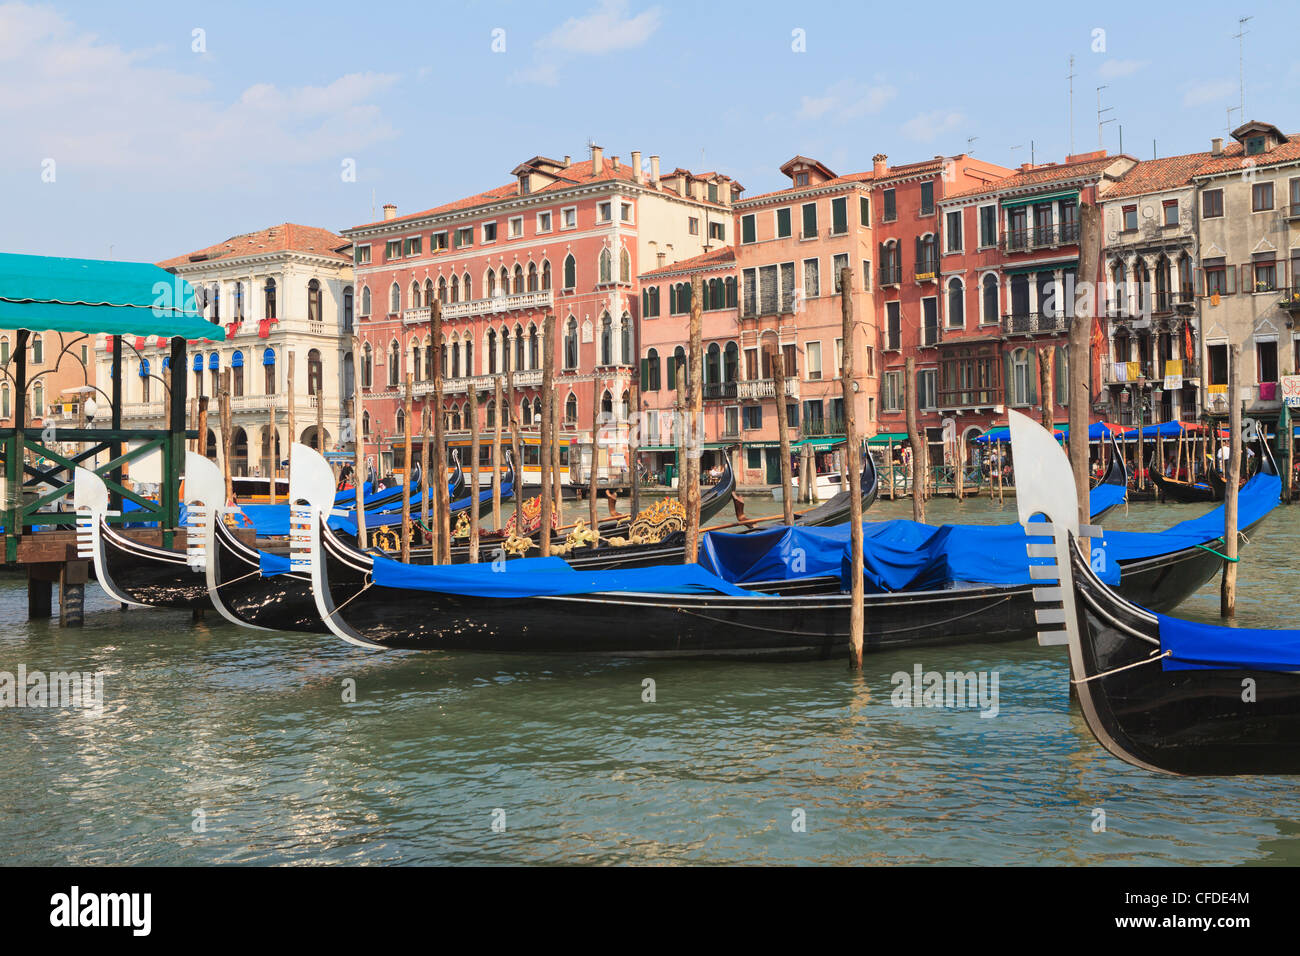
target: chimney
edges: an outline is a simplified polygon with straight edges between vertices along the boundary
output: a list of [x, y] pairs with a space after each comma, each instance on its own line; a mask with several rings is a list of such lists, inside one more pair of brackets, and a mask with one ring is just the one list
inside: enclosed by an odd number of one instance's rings
[[660, 182], [660, 158], [657, 154], [650, 157], [651, 170], [650, 168], [650, 181], [652, 185], [657, 187]]
[[395, 219], [397, 214], [397, 204], [387, 203], [383, 205], [384, 219], [386, 221]]
[[888, 169], [887, 160], [887, 154], [879, 153], [873, 156], [873, 175], [878, 177], [886, 174]]
[[1211, 139], [1211, 155], [1216, 156], [1221, 156], [1223, 153], [1223, 139], [1220, 137], [1216, 137]]
[[602, 173], [603, 169], [603, 148], [593, 145], [591, 149], [592, 171], [594, 175], [598, 175]]
[[620, 160], [618, 156], [611, 156], [611, 167], [614, 172], [618, 172], [620, 168]]
[[644, 178], [642, 168], [642, 153], [638, 150], [633, 150], [631, 154], [631, 159], [633, 170], [633, 177], [635, 182], [639, 184], [643, 182]]
[[567, 153], [564, 157], [564, 166], [567, 167], [571, 164], [571, 155]]

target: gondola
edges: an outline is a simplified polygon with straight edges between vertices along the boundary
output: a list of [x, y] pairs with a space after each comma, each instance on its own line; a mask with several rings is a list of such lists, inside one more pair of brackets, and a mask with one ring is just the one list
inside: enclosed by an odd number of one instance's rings
[[[824, 527], [849, 521], [852, 496], [850, 489], [844, 489], [818, 506], [796, 517], [794, 522], [795, 526], [810, 527]], [[875, 462], [868, 450], [863, 453], [863, 464], [859, 486], [863, 512], [870, 508], [876, 499], [878, 492], [878, 479]]]
[[1221, 476], [1213, 468], [1206, 476], [1206, 480], [1202, 482], [1191, 482], [1170, 478], [1160, 474], [1159, 469], [1151, 469], [1148, 476], [1156, 487], [1162, 500], [1180, 503], [1203, 503], [1223, 500], [1224, 491], [1226, 486]]
[[[324, 461], [309, 465], [310, 448], [294, 446], [294, 499], [312, 502], [312, 532], [296, 543], [298, 567], [309, 568], [317, 607], [330, 630], [349, 643], [362, 647], [594, 653], [629, 656], [739, 657], [761, 659], [829, 658], [845, 652], [850, 601], [839, 575], [819, 574], [736, 582], [696, 566], [584, 571], [556, 559], [524, 559], [499, 566], [415, 567], [361, 552], [321, 528], [320, 516], [328, 506]], [[1034, 587], [1026, 567], [1015, 584], [959, 584], [870, 592], [866, 598], [865, 644], [868, 650], [1027, 638], [1036, 631]], [[1165, 565], [1151, 569], [1185, 585], [1180, 601], [1204, 582], [1180, 573], [1178, 562], [1206, 553], [1190, 546], [1166, 557]], [[981, 544], [999, 534], [1002, 551], [1017, 528], [976, 528]], [[983, 563], [985, 555], [967, 547], [968, 562]]]
[[[1117, 507], [1129, 498], [1128, 475], [1123, 456], [1114, 433], [1110, 431], [1109, 438], [1112, 452], [1107, 470], [1099, 482], [1092, 488], [1093, 512], [1090, 519], [1099, 523]], [[1109, 489], [1120, 489], [1116, 492], [1110, 492]]]
[[[77, 514], [78, 554], [92, 560], [96, 579], [110, 598], [123, 604], [164, 608], [199, 610], [212, 607], [203, 565], [205, 554], [201, 548], [188, 547], [185, 553], [138, 542], [122, 534], [107, 522], [109, 492], [102, 479], [86, 469], [76, 468], [74, 480], [74, 504]], [[202, 536], [201, 521], [210, 519], [210, 512], [202, 508], [189, 508], [189, 534]]]
[[[1017, 491], [1021, 520], [1036, 512], [1048, 516], [1051, 530], [1050, 544], [1031, 544], [1035, 554], [1046, 558], [1039, 614], [1045, 624], [1060, 624], [1040, 631], [1041, 643], [1068, 645], [1072, 679], [1086, 723], [1098, 742], [1110, 753], [1140, 768], [1177, 775], [1300, 774], [1300, 630], [1246, 630], [1184, 621], [1153, 612], [1118, 594], [1098, 578], [1078, 545], [1078, 526], [1068, 460], [1053, 454], [1052, 443], [1029, 418], [1017, 425], [1013, 418], [1012, 441], [1029, 454], [1040, 456], [1032, 479]], [[1044, 524], [1029, 533], [1041, 543]]]

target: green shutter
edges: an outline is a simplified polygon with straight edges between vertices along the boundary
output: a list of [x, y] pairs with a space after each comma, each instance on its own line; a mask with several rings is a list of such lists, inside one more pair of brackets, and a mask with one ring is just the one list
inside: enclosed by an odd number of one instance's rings
[[870, 225], [870, 202], [869, 197], [864, 196], [860, 198], [860, 224], [865, 227]]
[[847, 199], [843, 197], [832, 200], [832, 231], [837, 234], [847, 232]]
[[791, 212], [789, 208], [781, 208], [777, 210], [777, 233], [778, 237], [789, 237], [791, 232]]
[[640, 365], [640, 380], [642, 390], [649, 390], [649, 358], [642, 358]]
[[1012, 355], [1009, 351], [1003, 355], [1003, 399], [1005, 404], [1010, 405], [1014, 403], [1014, 387]]
[[667, 366], [667, 389], [672, 392], [676, 387], [676, 362], [673, 356], [669, 355], [666, 362]]
[[755, 242], [755, 218], [752, 214], [742, 217], [742, 243], [751, 243]]
[[1038, 379], [1039, 375], [1037, 351], [1033, 348], [1027, 348], [1028, 361], [1027, 370], [1028, 400], [1031, 405], [1038, 404]]
[[815, 237], [817, 233], [817, 217], [815, 204], [807, 204], [802, 207], [802, 238], [808, 238]]

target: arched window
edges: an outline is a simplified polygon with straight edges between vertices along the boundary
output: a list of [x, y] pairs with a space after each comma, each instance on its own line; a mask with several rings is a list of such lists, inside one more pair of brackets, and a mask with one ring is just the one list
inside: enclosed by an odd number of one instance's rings
[[487, 428], [494, 428], [496, 424], [496, 404], [494, 399], [489, 399], [486, 405], [486, 421], [485, 423]]
[[516, 324], [514, 331], [514, 363], [513, 368], [519, 370], [526, 368], [525, 364], [525, 342], [522, 324]]
[[578, 329], [576, 317], [570, 315], [567, 320], [564, 338], [564, 368], [569, 369], [576, 369], [578, 365]]
[[621, 363], [626, 365], [632, 363], [631, 330], [631, 318], [629, 313], [624, 312], [621, 318], [620, 327]]
[[613, 400], [610, 391], [606, 390], [602, 393], [601, 404], [601, 414], [606, 417], [607, 422], [613, 414]]
[[393, 339], [390, 344], [388, 363], [388, 377], [387, 381], [390, 386], [396, 386], [400, 384], [400, 346], [397, 340]]
[[738, 378], [739, 352], [737, 343], [733, 341], [727, 343], [724, 352], [723, 380], [726, 384], [736, 382]]
[[231, 361], [231, 369], [232, 395], [235, 397], [240, 397], [244, 395], [244, 356], [242, 350], [237, 350], [232, 354]]
[[[211, 287], [212, 319], [213, 322], [219, 324], [221, 319], [220, 312], [220, 287], [217, 283]], [[268, 317], [271, 317], [272, 313], [268, 312]]]
[[525, 397], [521, 403], [521, 425], [528, 426], [532, 424], [532, 404], [529, 399]]
[[352, 331], [354, 323], [354, 292], [352, 286], [346, 286], [343, 291], [342, 322], [341, 322], [343, 330], [347, 332]]
[[464, 301], [472, 301], [471, 277], [467, 271], [462, 278], [462, 292]]
[[461, 367], [461, 354], [459, 338], [457, 334], [453, 334], [450, 345], [451, 367], [451, 376], [453, 379], [461, 377], [460, 373]]
[[660, 389], [660, 357], [656, 348], [650, 348], [646, 355], [642, 386], [642, 391], [656, 391]]
[[363, 287], [361, 299], [361, 310], [360, 315], [369, 317], [371, 313], [371, 290], [367, 287]]
[[453, 405], [451, 409], [451, 430], [460, 430], [462, 426], [461, 410], [459, 406]]
[[42, 383], [37, 383], [32, 387], [33, 405], [33, 417], [40, 417], [44, 415], [44, 387]]
[[524, 282], [524, 273], [521, 265], [516, 264], [514, 268], [514, 276], [512, 290], [514, 294], [520, 294], [525, 291]]
[[503, 326], [500, 333], [501, 341], [502, 371], [504, 372], [508, 371], [512, 372], [517, 370], [513, 365], [508, 327]]
[[[323, 315], [323, 305], [321, 285], [317, 279], [311, 279], [307, 287], [307, 317], [310, 322], [321, 322]], [[238, 291], [237, 293], [237, 317], [239, 317], [239, 312], [242, 308]]]
[[566, 398], [565, 407], [565, 424], [572, 426], [577, 424], [578, 416], [578, 402], [575, 394], [571, 391]]
[[242, 322], [245, 316], [244, 309], [244, 299], [243, 286], [242, 282], [236, 282], [234, 286], [234, 292], [235, 320]]
[[422, 305], [425, 307], [431, 307], [433, 303], [435, 295], [434, 286], [433, 282], [431, 278], [426, 278], [423, 289]]
[[448, 377], [449, 373], [449, 357], [447, 341], [444, 335], [440, 344], [440, 350], [439, 365], [441, 373], [444, 379]]
[[434, 363], [435, 355], [430, 335], [426, 335], [423, 340], [424, 360], [424, 379], [431, 381], [434, 375]]
[[1027, 349], [1020, 348], [1013, 351], [1009, 357], [1010, 371], [1009, 381], [1011, 394], [1011, 405], [1023, 405], [1034, 404], [1033, 383], [1031, 355]]
[[713, 341], [706, 350], [703, 372], [705, 386], [719, 384], [721, 380], [721, 349], [717, 343]]
[[533, 413], [534, 423], [540, 426], [542, 419], [542, 404], [540, 396], [534, 398], [533, 407]]
[[982, 321], [986, 323], [993, 323], [999, 320], [999, 283], [996, 275], [991, 273], [984, 276], [982, 280], [982, 306], [983, 310]]
[[948, 282], [948, 304], [947, 327], [953, 329], [963, 329], [965, 324], [964, 315], [964, 290], [962, 280], [954, 277]]
[[486, 345], [488, 360], [488, 374], [496, 374], [498, 370], [497, 337], [495, 330], [489, 329], [486, 335]]
[[414, 338], [410, 346], [410, 365], [415, 383], [421, 381], [422, 374], [421, 351], [420, 341]]
[[[1184, 253], [1180, 256], [1178, 264], [1178, 275], [1179, 293], [1181, 301], [1186, 302], [1192, 301], [1194, 294], [1193, 274], [1191, 261], [1188, 255]], [[1297, 277], [1293, 275], [1293, 281], [1300, 281]]]
[[602, 249], [599, 255], [598, 268], [598, 282], [602, 284], [613, 282], [613, 263], [611, 251], [607, 247]]
[[471, 376], [474, 374], [473, 367], [473, 343], [468, 333], [463, 341], [464, 362], [465, 376]]
[[276, 372], [275, 363], [276, 357], [273, 348], [265, 348], [263, 355], [264, 381], [264, 394], [273, 396], [276, 392]]
[[460, 281], [458, 276], [452, 275], [450, 283], [450, 302], [455, 303], [460, 301]]
[[390, 289], [390, 303], [389, 312], [393, 314], [400, 312], [400, 288], [397, 282], [392, 282]]
[[543, 291], [549, 291], [552, 287], [551, 266], [549, 260], [544, 260], [542, 266], [541, 287]]
[[630, 403], [630, 391], [624, 390], [620, 399], [620, 405], [619, 416], [621, 421], [627, 421], [629, 417], [631, 408]]
[[418, 308], [421, 304], [421, 287], [418, 280], [413, 280], [411, 284], [409, 295], [409, 308]]
[[496, 281], [495, 272], [490, 268], [486, 271], [485, 278], [486, 297], [491, 298], [496, 295]]
[[366, 343], [363, 347], [362, 356], [362, 389], [367, 390], [373, 388], [373, 359], [372, 350], [370, 344]]
[[528, 369], [536, 369], [540, 367], [539, 357], [538, 336], [538, 331], [535, 324], [530, 323], [528, 334]]
[[612, 320], [608, 313], [603, 313], [601, 319], [600, 344], [600, 365], [613, 365]]
[[538, 292], [538, 271], [535, 263], [530, 262], [528, 267], [527, 278], [527, 292]]
[[363, 424], [362, 433], [364, 438], [369, 438], [371, 434], [371, 418], [369, 410], [363, 412]]
[[625, 247], [620, 251], [620, 281], [626, 283], [630, 283], [631, 279], [631, 274], [630, 253]]
[[446, 277], [440, 276], [438, 281], [437, 290], [437, 295], [438, 301], [444, 304], [448, 303], [448, 293]]
[[396, 435], [405, 435], [406, 423], [404, 409], [399, 408], [396, 413]]
[[563, 283], [565, 289], [574, 289], [576, 286], [576, 261], [573, 255], [570, 254], [565, 257], [563, 272]]
[[1111, 293], [1110, 310], [1112, 316], [1123, 316], [1128, 314], [1128, 290], [1126, 284], [1126, 268], [1123, 262], [1118, 260], [1113, 263], [1111, 273]]
[[353, 353], [349, 351], [344, 355], [342, 365], [342, 396], [345, 400], [353, 397], [356, 385], [355, 374], [355, 362]]
[[510, 292], [510, 284], [509, 273], [506, 267], [502, 264], [499, 274], [500, 295], [508, 295]]

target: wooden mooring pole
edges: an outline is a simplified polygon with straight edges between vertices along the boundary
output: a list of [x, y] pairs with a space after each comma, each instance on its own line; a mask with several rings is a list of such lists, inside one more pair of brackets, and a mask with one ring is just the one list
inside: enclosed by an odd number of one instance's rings
[[689, 564], [698, 562], [700, 518], [700, 477], [703, 437], [701, 433], [703, 378], [702, 317], [702, 279], [697, 273], [692, 280], [688, 357], [689, 369], [689, 407], [687, 415], [686, 448], [687, 484], [685, 506], [686, 549], [683, 562]]
[[[502, 475], [501, 471], [502, 461], [502, 418], [504, 411], [502, 404], [503, 395], [501, 377], [494, 378], [494, 412], [492, 450], [493, 473], [491, 506], [494, 531], [500, 531], [502, 526], [501, 498], [502, 494]], [[519, 494], [519, 480], [522, 476], [517, 474], [513, 490], [514, 494]]]
[[447, 453], [444, 437], [445, 418], [444, 414], [442, 352], [442, 303], [436, 297], [431, 306], [431, 342], [435, 352], [432, 387], [434, 460], [431, 488], [436, 497], [437, 505], [433, 515], [433, 526], [438, 543], [434, 551], [434, 563], [451, 563], [451, 529], [449, 515], [449, 491], [447, 479]]
[[403, 450], [401, 512], [401, 535], [400, 554], [402, 563], [410, 563], [411, 524], [411, 488], [413, 448], [412, 436], [413, 428], [413, 373], [408, 369], [405, 376], [404, 387]]
[[470, 504], [469, 563], [478, 563], [479, 555], [480, 492], [479, 475], [480, 435], [478, 413], [478, 390], [472, 385], [468, 390], [468, 413], [470, 421], [471, 438], [470, 457]]
[[[589, 519], [592, 532], [598, 536], [598, 468], [600, 397], [600, 381], [598, 375], [593, 375], [592, 388], [592, 403], [591, 426], [592, 431], [590, 472], [588, 477]], [[594, 546], [599, 544], [597, 536]]]
[[904, 384], [906, 411], [906, 420], [912, 454], [912, 482], [913, 520], [919, 523], [925, 522], [925, 498], [927, 445], [919, 431], [918, 420], [918, 399], [916, 387], [915, 359], [910, 357], [905, 360]]
[[551, 521], [554, 503], [552, 495], [552, 460], [551, 451], [554, 438], [551, 419], [551, 404], [554, 387], [554, 356], [551, 347], [551, 339], [554, 322], [554, 315], [548, 312], [543, 319], [543, 336], [542, 415], [539, 435], [540, 439], [539, 456], [540, 478], [540, 553], [542, 557], [550, 557], [551, 533]]
[[1221, 586], [1221, 618], [1235, 618], [1238, 566], [1238, 496], [1241, 471], [1242, 447], [1241, 441], [1242, 409], [1239, 397], [1240, 345], [1232, 344], [1229, 349], [1228, 386], [1229, 408], [1229, 447], [1228, 472], [1225, 477], [1224, 538], [1225, 558]]
[[348, 416], [351, 420], [354, 445], [354, 462], [355, 506], [358, 547], [364, 550], [367, 546], [367, 537], [364, 510], [364, 484], [366, 479], [365, 470], [363, 384], [364, 373], [367, 367], [364, 362], [360, 335], [353, 335], [354, 375], [353, 394], [349, 402]]
[[[788, 426], [788, 412], [785, 400], [784, 356], [779, 344], [770, 357], [775, 397], [780, 459], [780, 475], [782, 491], [783, 523], [788, 526], [794, 523], [794, 502], [790, 440]], [[806, 476], [801, 475], [801, 484], [806, 484]]]
[[222, 435], [221, 444], [222, 470], [224, 483], [225, 505], [234, 505], [232, 452], [233, 442], [231, 404], [231, 386], [232, 370], [228, 368], [222, 372], [222, 385], [219, 397], [219, 422]]
[[861, 448], [856, 426], [854, 362], [855, 344], [852, 298], [852, 269], [846, 268], [841, 271], [842, 333], [843, 350], [841, 378], [846, 434], [845, 463], [849, 476], [851, 575], [851, 596], [849, 630], [849, 667], [859, 672], [862, 668], [864, 637], [864, 572], [861, 488]]

